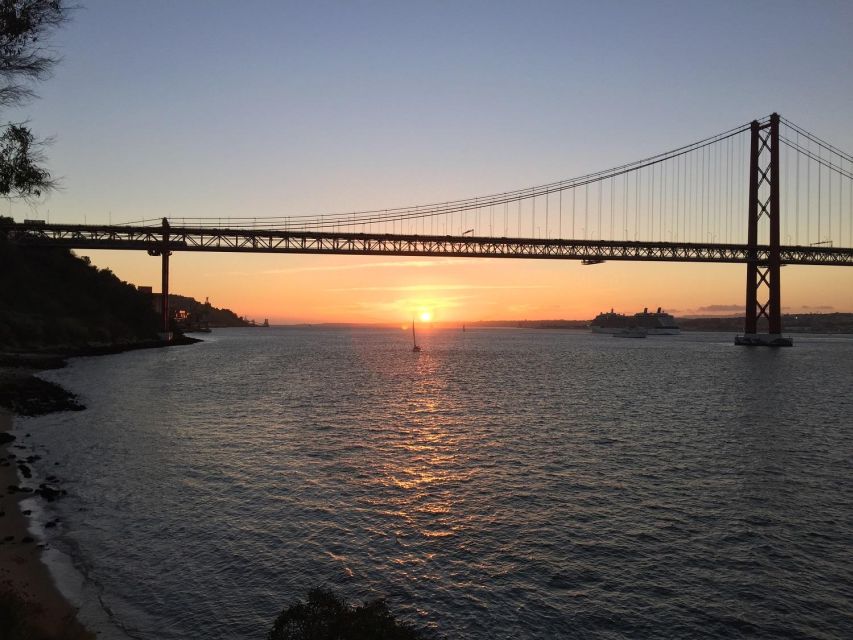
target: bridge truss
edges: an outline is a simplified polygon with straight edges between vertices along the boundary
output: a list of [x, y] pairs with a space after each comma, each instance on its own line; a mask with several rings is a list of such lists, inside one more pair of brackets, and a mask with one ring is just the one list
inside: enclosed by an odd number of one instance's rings
[[[763, 263], [770, 259], [770, 245], [681, 243], [673, 242], [631, 241], [402, 235], [341, 232], [325, 232], [177, 227], [167, 224], [158, 226], [128, 226], [13, 223], [0, 226], [0, 238], [22, 245], [105, 250], [143, 250], [159, 256], [166, 247], [168, 251], [366, 255], [492, 258], [562, 259], [592, 262], [625, 260], [632, 261], [747, 263], [753, 260]], [[780, 246], [780, 264], [853, 266], [853, 249], [822, 246]]]

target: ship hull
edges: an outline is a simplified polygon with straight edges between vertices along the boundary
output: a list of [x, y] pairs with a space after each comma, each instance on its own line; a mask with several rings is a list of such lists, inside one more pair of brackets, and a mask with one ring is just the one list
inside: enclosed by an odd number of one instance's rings
[[[680, 335], [680, 328], [651, 328], [643, 327], [648, 335]], [[624, 331], [629, 327], [603, 327], [591, 325], [590, 328], [593, 333], [604, 334], [616, 334]]]

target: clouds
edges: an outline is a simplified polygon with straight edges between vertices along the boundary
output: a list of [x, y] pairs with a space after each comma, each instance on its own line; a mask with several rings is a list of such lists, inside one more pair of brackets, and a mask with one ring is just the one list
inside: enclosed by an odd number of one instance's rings
[[418, 285], [386, 286], [371, 286], [331, 288], [325, 290], [330, 291], [360, 291], [364, 292], [369, 291], [379, 292], [379, 291], [402, 292], [429, 292], [434, 293], [446, 291], [487, 290], [515, 290], [546, 289], [553, 288], [547, 285], [489, 285], [467, 284], [422, 284]]
[[376, 320], [387, 320], [391, 318], [408, 318], [412, 312], [429, 311], [435, 314], [435, 320], [443, 320], [442, 316], [449, 311], [459, 309], [465, 306], [470, 297], [465, 296], [444, 296], [439, 299], [424, 299], [398, 298], [393, 300], [363, 301], [353, 302], [347, 306], [347, 310], [361, 314], [366, 313]]
[[270, 271], [266, 273], [284, 273], [307, 272], [338, 271], [381, 269], [416, 269], [446, 267], [463, 265], [469, 265], [492, 262], [488, 259], [474, 261], [462, 258], [448, 258], [440, 259], [432, 258], [419, 260], [405, 260], [373, 262], [362, 262], [344, 265], [326, 265], [299, 267]]
[[[729, 315], [733, 314], [742, 315], [745, 309], [745, 304], [710, 304], [712, 305], [701, 306], [694, 309], [685, 309], [683, 315]], [[804, 312], [817, 313], [823, 313], [835, 311], [835, 307], [831, 305], [794, 305], [783, 307], [783, 312], [788, 313]]]
[[447, 267], [457, 268], [461, 265], [480, 267], [493, 262], [491, 258], [483, 258], [476, 260], [464, 258], [430, 258], [426, 259], [406, 260], [393, 260], [374, 262], [355, 262], [348, 264], [341, 264], [291, 267], [248, 272], [238, 271], [229, 274], [241, 276], [250, 275], [254, 276], [259, 274], [266, 275], [327, 272], [338, 272], [364, 270], [405, 269], [421, 269]]
[[695, 309], [696, 312], [703, 313], [721, 313], [741, 311], [745, 308], [743, 304], [711, 304], [713, 305], [701, 306]]

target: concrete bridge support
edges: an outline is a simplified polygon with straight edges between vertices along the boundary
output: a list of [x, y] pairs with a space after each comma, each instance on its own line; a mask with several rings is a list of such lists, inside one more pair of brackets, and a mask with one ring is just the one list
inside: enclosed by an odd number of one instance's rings
[[167, 341], [171, 341], [172, 337], [169, 302], [169, 258], [172, 252], [169, 250], [170, 232], [170, 226], [165, 216], [162, 220], [162, 242], [160, 248], [147, 250], [150, 256], [161, 256], [162, 281], [161, 288], [161, 305], [160, 338]]

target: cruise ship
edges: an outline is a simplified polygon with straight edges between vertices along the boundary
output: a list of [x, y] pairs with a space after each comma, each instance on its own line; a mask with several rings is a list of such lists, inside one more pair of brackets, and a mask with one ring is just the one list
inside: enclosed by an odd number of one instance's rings
[[614, 312], [612, 308], [610, 312], [601, 313], [591, 322], [590, 327], [594, 333], [616, 334], [630, 328], [640, 328], [645, 329], [648, 335], [680, 335], [680, 329], [671, 314], [665, 312], [659, 307], [656, 312], [650, 313], [646, 307], [642, 312], [630, 316]]

